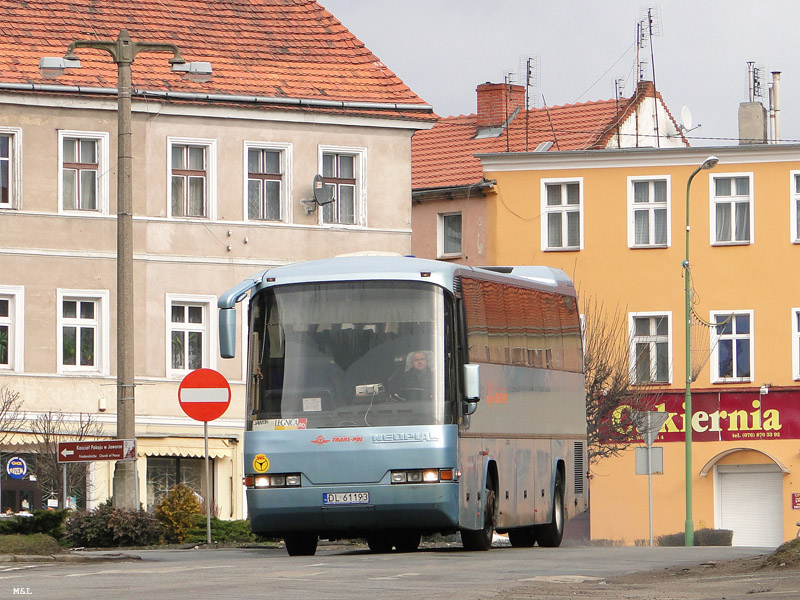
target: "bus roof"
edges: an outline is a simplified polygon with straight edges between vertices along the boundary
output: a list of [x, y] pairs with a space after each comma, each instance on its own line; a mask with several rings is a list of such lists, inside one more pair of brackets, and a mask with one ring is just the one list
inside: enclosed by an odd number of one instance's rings
[[451, 291], [455, 291], [457, 277], [471, 277], [575, 296], [574, 285], [568, 276], [559, 269], [543, 266], [475, 267], [440, 261], [402, 256], [343, 256], [295, 263], [270, 269], [261, 274], [261, 284], [256, 286], [260, 289], [267, 286], [297, 283], [367, 280], [408, 280], [412, 281], [427, 280]]

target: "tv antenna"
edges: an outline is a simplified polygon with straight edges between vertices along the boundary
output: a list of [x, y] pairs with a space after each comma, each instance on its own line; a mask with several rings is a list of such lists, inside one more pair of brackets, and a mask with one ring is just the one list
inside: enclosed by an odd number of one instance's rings
[[747, 63], [747, 77], [746, 84], [748, 101], [752, 103], [757, 99], [764, 100], [764, 77], [767, 70], [763, 64], [758, 65], [751, 61]]

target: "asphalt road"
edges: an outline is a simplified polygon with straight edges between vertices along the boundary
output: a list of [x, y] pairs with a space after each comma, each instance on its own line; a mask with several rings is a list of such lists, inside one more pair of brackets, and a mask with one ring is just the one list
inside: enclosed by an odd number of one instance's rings
[[604, 577], [634, 573], [668, 566], [697, 564], [710, 560], [725, 560], [768, 553], [770, 549], [717, 547], [671, 548], [623, 547], [576, 547], [515, 549], [504, 547], [485, 552], [465, 552], [459, 547], [434, 547], [407, 554], [372, 554], [362, 547], [321, 545], [315, 557], [289, 557], [282, 549], [259, 548], [131, 551], [124, 553], [141, 559], [98, 563], [5, 563], [0, 566], [0, 598], [24, 597], [56, 599], [171, 600], [187, 598], [277, 598], [281, 600], [402, 599], [434, 597], [438, 600], [484, 600], [501, 598], [504, 590], [514, 589], [538, 576], [581, 576]]

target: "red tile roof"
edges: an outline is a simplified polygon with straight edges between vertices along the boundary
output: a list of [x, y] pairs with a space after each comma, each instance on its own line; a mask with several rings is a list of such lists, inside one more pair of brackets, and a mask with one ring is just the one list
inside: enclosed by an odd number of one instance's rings
[[482, 182], [483, 174], [480, 160], [473, 156], [479, 153], [534, 151], [542, 142], [553, 142], [552, 150], [581, 150], [606, 148], [614, 134], [616, 125], [632, 114], [644, 91], [652, 98], [652, 86], [640, 86], [639, 94], [631, 98], [570, 104], [539, 109], [521, 110], [506, 129], [497, 137], [476, 138], [478, 117], [474, 114], [441, 118], [432, 129], [416, 132], [412, 139], [412, 189], [419, 190], [468, 186]]
[[37, 67], [42, 56], [63, 56], [70, 42], [80, 39], [115, 40], [121, 28], [127, 29], [133, 41], [177, 44], [185, 61], [211, 61], [214, 73], [211, 83], [191, 83], [170, 72], [167, 53], [143, 52], [136, 57], [133, 67], [133, 89], [196, 93], [409, 105], [420, 105], [423, 114], [402, 105], [398, 111], [384, 107], [384, 114], [432, 119], [432, 110], [424, 110], [425, 103], [332, 15], [314, 0], [55, 0], [44, 2], [0, 0], [0, 82], [15, 84], [46, 84], [116, 88], [116, 67], [106, 52], [92, 49], [77, 49], [82, 68], [69, 70], [55, 82], [41, 78]]

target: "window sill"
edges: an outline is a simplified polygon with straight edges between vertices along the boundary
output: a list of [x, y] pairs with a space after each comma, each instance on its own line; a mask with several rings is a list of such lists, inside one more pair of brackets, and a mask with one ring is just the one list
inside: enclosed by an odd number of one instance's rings
[[582, 247], [562, 247], [558, 248], [554, 247], [547, 247], [542, 249], [545, 252], [574, 252], [582, 250]]
[[753, 379], [751, 378], [721, 378], [713, 381], [712, 380], [712, 384], [730, 384], [735, 383], [733, 384], [746, 383], [752, 383]]
[[752, 241], [714, 241], [711, 245], [715, 247], [736, 246], [743, 246], [752, 245]]
[[632, 249], [668, 249], [670, 245], [664, 244], [656, 244], [654, 245], [630, 245], [629, 248]]

